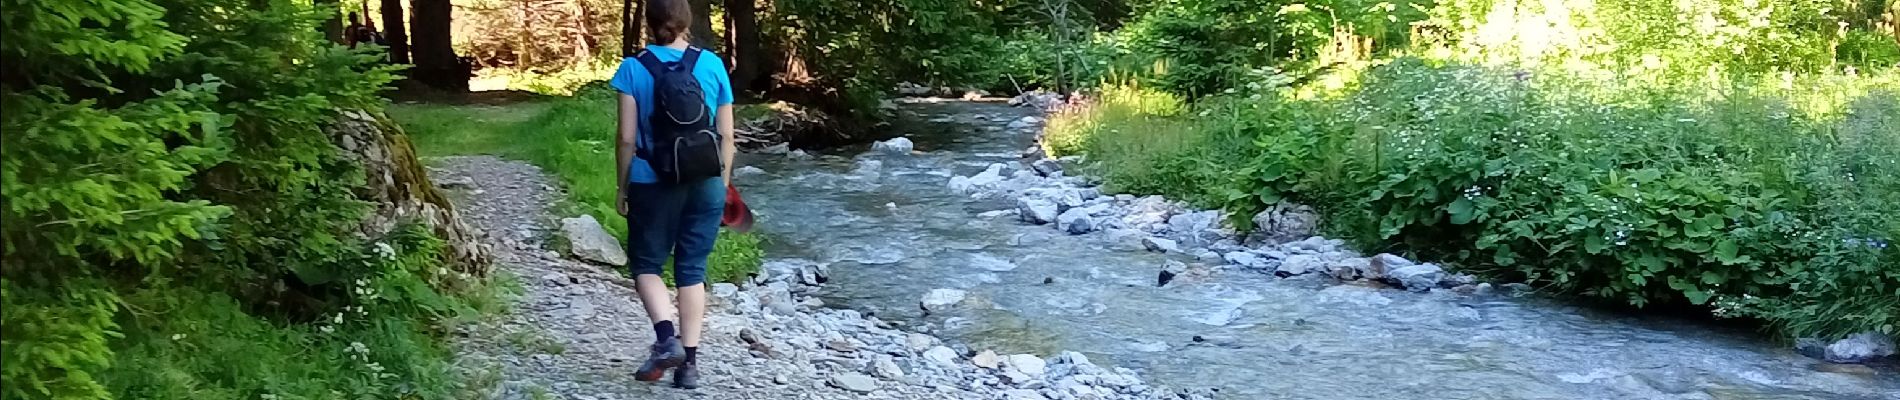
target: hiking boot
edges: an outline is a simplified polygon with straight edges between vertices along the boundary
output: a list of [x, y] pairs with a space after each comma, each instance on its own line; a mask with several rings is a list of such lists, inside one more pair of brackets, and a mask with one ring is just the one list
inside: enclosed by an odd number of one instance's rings
[[665, 374], [667, 369], [679, 366], [685, 359], [686, 353], [679, 339], [674, 337], [669, 337], [654, 344], [650, 348], [650, 356], [636, 372], [635, 377], [637, 381], [652, 382], [660, 380]]
[[697, 368], [697, 361], [691, 361], [680, 364], [674, 373], [674, 387], [686, 389], [697, 389], [700, 374]]

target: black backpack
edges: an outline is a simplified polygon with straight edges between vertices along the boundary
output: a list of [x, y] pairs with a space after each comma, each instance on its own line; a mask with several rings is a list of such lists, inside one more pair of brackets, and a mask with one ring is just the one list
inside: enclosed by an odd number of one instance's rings
[[721, 175], [722, 169], [720, 137], [715, 131], [714, 116], [706, 104], [705, 93], [693, 73], [702, 49], [690, 47], [679, 62], [663, 63], [650, 51], [644, 51], [636, 57], [653, 76], [653, 112], [648, 118], [652, 142], [646, 157], [661, 181], [668, 183], [682, 183]]

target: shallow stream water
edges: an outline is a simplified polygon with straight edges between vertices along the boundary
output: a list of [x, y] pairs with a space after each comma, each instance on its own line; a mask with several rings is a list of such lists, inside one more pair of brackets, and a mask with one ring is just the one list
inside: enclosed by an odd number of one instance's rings
[[[765, 169], [766, 174], [736, 179], [759, 216], [758, 229], [770, 238], [767, 253], [771, 259], [803, 259], [830, 264], [827, 304], [872, 312], [885, 319], [935, 327], [936, 333], [974, 348], [1046, 355], [1058, 350], [1078, 350], [1100, 363], [1139, 370], [1151, 383], [1175, 387], [1218, 389], [1218, 397], [1245, 399], [1900, 399], [1900, 372], [1891, 366], [1843, 367], [1822, 364], [1755, 335], [1696, 321], [1623, 315], [1543, 299], [1408, 292], [1237, 271], [1155, 287], [1156, 273], [1168, 255], [1117, 248], [1100, 233], [1074, 236], [1017, 221], [1013, 212], [980, 216], [983, 212], [1013, 209], [1013, 203], [954, 193], [945, 186], [951, 175], [969, 176], [996, 162], [1014, 162], [1034, 137], [1002, 126], [1029, 112], [995, 103], [947, 102], [906, 105], [894, 128], [916, 141], [918, 156], [866, 155], [862, 146], [803, 160], [748, 154], [741, 162]], [[971, 297], [959, 310], [926, 314], [917, 307], [921, 295], [934, 288], [966, 289]]]

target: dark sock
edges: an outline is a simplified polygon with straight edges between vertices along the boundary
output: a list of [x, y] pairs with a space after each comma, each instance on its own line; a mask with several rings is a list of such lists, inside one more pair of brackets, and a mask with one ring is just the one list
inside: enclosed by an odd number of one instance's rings
[[687, 347], [684, 347], [685, 353], [686, 351], [685, 363], [691, 364], [696, 363], [697, 352], [698, 348], [697, 346], [691, 346]]
[[673, 337], [676, 336], [674, 324], [672, 321], [661, 321], [653, 324], [656, 339], [656, 343]]

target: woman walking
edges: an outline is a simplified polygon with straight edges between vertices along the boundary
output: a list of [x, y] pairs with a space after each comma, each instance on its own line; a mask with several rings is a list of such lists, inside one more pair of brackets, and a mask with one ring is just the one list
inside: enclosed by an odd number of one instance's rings
[[[724, 62], [711, 52], [691, 46], [686, 36], [694, 16], [686, 0], [648, 0], [646, 21], [655, 42], [633, 57], [625, 58], [610, 83], [619, 93], [617, 161], [621, 191], [616, 205], [628, 222], [629, 271], [636, 281], [636, 289], [657, 335], [648, 359], [634, 374], [639, 381], [658, 381], [672, 368], [674, 386], [689, 389], [698, 386], [697, 358], [707, 304], [704, 280], [708, 259], [718, 234], [735, 149], [733, 139], [733, 97]], [[670, 255], [673, 259], [673, 276], [677, 291], [678, 310], [674, 309], [661, 270]]]

